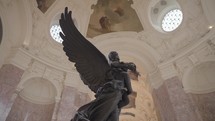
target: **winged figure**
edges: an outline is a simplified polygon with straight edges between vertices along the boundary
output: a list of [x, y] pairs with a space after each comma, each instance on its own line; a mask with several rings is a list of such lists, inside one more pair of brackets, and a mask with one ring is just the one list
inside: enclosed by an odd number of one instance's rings
[[128, 95], [132, 93], [132, 89], [130, 79], [127, 73], [128, 69], [138, 75], [136, 68], [135, 63], [128, 63], [120, 62], [119, 56], [117, 52], [113, 51], [108, 55], [109, 61], [106, 58], [102, 53], [81, 34], [75, 26], [71, 16], [72, 12], [67, 10], [69, 9], [66, 6], [65, 12], [61, 14], [61, 18], [59, 21], [61, 28], [63, 32], [59, 34], [63, 40], [62, 44], [64, 45], [63, 49], [68, 57], [69, 61], [75, 63], [75, 66], [80, 75], [81, 79], [95, 94], [95, 99], [87, 104], [80, 107], [74, 117], [71, 121], [118, 121], [119, 117], [120, 109], [129, 103]]

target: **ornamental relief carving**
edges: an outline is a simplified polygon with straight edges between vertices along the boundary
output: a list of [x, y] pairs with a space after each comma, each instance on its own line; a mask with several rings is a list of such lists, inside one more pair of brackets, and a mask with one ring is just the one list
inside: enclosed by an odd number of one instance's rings
[[213, 50], [212, 50], [211, 46], [206, 46], [200, 50], [199, 51], [197, 55], [196, 55], [199, 60], [202, 61], [206, 61], [209, 60], [207, 61], [214, 60], [215, 60], [215, 51]]
[[[186, 71], [189, 70], [195, 66], [205, 62], [215, 61], [215, 50], [213, 49], [214, 45], [212, 41], [211, 40], [207, 40], [209, 41], [204, 42], [196, 48], [189, 52], [185, 55], [172, 62], [170, 62], [165, 64], [161, 64], [161, 66], [159, 66], [159, 69], [161, 73], [161, 75], [164, 80], [177, 75], [180, 79], [182, 79]], [[155, 82], [152, 81], [152, 86], [155, 87], [156, 87], [156, 83], [158, 84], [159, 81]], [[175, 72], [177, 73], [174, 73]]]
[[[192, 45], [198, 41], [210, 32], [206, 26], [210, 25], [209, 24], [203, 12], [200, 0], [196, 0], [186, 1], [179, 0], [178, 2], [184, 6], [181, 6], [184, 12], [184, 16], [185, 16], [182, 24], [178, 29], [174, 31], [170, 34], [166, 33], [165, 34], [154, 31], [146, 30], [144, 30], [143, 34], [139, 38], [139, 39], [144, 41], [150, 46], [156, 50], [162, 57], [163, 61], [167, 60], [173, 57], [192, 46]], [[192, 7], [192, 9], [189, 8]]]
[[32, 78], [35, 78], [40, 77], [48, 80], [52, 82], [56, 87], [59, 92], [63, 87], [62, 86], [65, 79], [65, 72], [57, 70], [51, 67], [47, 66], [47, 65], [35, 60], [32, 60], [30, 64], [29, 65], [29, 66], [25, 71], [17, 88], [20, 89], [24, 88], [23, 87], [23, 83], [24, 85], [26, 81]]
[[181, 76], [182, 76], [185, 71], [190, 68], [194, 67], [194, 66], [199, 64], [203, 62], [210, 61], [215, 61], [215, 50], [211, 49], [214, 47], [212, 42], [210, 40], [208, 41], [203, 43], [198, 47], [191, 52], [190, 53], [189, 55], [185, 55], [185, 56], [177, 60], [176, 60], [174, 64], [176, 69]]
[[184, 57], [178, 60], [174, 63], [174, 66], [178, 74], [179, 78], [182, 78], [185, 71], [190, 68], [193, 67], [193, 64], [191, 60], [188, 59], [190, 58]]
[[207, 41], [207, 43], [210, 47], [212, 51], [215, 51], [215, 36], [214, 38]]

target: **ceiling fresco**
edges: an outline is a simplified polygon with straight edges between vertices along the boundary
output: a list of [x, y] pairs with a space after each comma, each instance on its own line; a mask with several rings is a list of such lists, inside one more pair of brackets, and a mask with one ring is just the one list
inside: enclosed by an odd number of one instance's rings
[[56, 0], [36, 0], [37, 2], [38, 7], [44, 14], [48, 9], [55, 1]]
[[98, 0], [97, 4], [96, 5], [92, 5], [93, 12], [90, 18], [90, 20], [87, 33], [87, 37], [92, 38], [99, 35], [112, 32], [123, 31], [134, 31], [139, 32], [143, 30], [143, 28], [137, 15], [135, 11], [131, 6], [132, 2], [133, 4], [132, 0]]

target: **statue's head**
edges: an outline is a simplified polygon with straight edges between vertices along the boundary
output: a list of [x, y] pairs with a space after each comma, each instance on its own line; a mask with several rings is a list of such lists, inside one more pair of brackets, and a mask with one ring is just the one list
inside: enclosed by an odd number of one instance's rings
[[120, 60], [119, 57], [118, 53], [115, 51], [111, 51], [108, 56], [109, 60], [113, 62], [114, 61], [119, 61]]

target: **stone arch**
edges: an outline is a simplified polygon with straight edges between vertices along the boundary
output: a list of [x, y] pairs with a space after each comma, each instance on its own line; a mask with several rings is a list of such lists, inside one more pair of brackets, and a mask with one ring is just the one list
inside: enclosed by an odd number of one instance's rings
[[33, 77], [35, 78], [31, 78], [25, 81], [23, 85], [23, 89], [20, 91], [19, 95], [24, 99], [30, 102], [38, 104], [51, 104], [55, 102], [55, 97], [57, 96], [57, 92], [56, 88], [52, 82], [44, 78], [38, 77]]
[[6, 119], [6, 121], [17, 121], [30, 120], [32, 121], [36, 119], [42, 121], [51, 121], [55, 106], [55, 102], [56, 90], [53, 84], [48, 80], [43, 78], [37, 77], [36, 78], [32, 78], [26, 81], [23, 86], [24, 87], [16, 98]]
[[58, 101], [60, 99], [61, 95], [61, 90], [58, 84], [54, 82], [53, 82], [48, 79], [41, 77], [34, 76], [30, 76], [30, 77], [22, 79], [20, 83], [19, 83], [17, 87], [17, 91], [20, 92], [24, 89], [26, 85], [29, 81], [38, 79], [41, 80], [47, 81], [51, 84], [49, 85], [52, 85], [54, 89], [52, 90], [54, 90], [56, 94], [55, 97], [55, 101]]
[[[6, 1], [1, 4], [0, 5], [0, 15], [3, 28], [2, 41], [1, 40], [0, 53], [1, 56], [0, 61], [0, 67], [4, 62], [4, 60], [9, 53], [12, 46], [16, 47], [20, 47], [21, 46], [26, 45], [26, 41], [29, 41], [31, 36], [31, 29], [32, 25], [31, 20], [32, 17], [29, 15], [31, 15], [30, 11], [31, 11], [29, 6], [28, 1]], [[11, 21], [16, 23], [13, 24], [10, 24]]]
[[153, 49], [145, 43], [142, 41], [137, 39], [138, 35], [136, 32], [117, 32], [117, 36], [116, 37], [116, 33], [111, 33], [102, 35], [95, 37], [93, 41], [92, 42], [100, 51], [104, 53], [104, 55], [108, 55], [109, 52], [113, 50], [114, 50], [118, 51], [122, 60], [128, 61], [132, 60], [137, 61], [135, 62], [139, 64], [139, 67], [145, 67], [145, 71], [148, 73], [153, 72], [156, 68], [156, 64], [159, 60], [160, 59], [160, 55]]
[[[154, 109], [154, 104], [152, 96], [150, 92], [151, 88], [149, 83], [151, 83], [147, 76], [148, 74], [152, 73], [157, 70], [157, 64], [155, 64], [159, 61], [160, 57], [154, 50], [145, 43], [137, 38], [138, 34], [134, 32], [117, 32], [117, 37], [115, 33], [111, 33], [105, 34], [95, 37], [92, 41], [97, 48], [106, 56], [107, 56], [109, 52], [114, 50], [118, 52], [121, 60], [127, 62], [134, 62], [137, 66], [138, 71], [140, 71], [141, 75], [141, 76], [138, 81], [133, 81], [132, 84], [133, 88], [138, 89], [133, 91], [138, 92], [135, 102], [137, 106], [137, 110], [144, 110], [145, 112], [145, 117], [142, 117], [140, 112], [135, 112], [135, 117], [139, 117], [140, 120], [145, 120], [150, 117], [156, 120], [157, 116]], [[126, 115], [121, 115], [121, 119], [124, 120], [129, 118], [129, 120], [134, 120], [132, 116], [127, 115], [130, 110], [131, 109], [125, 109], [121, 112], [123, 113], [127, 114]], [[139, 102], [143, 101], [144, 99], [144, 105]], [[145, 108], [147, 108], [143, 106], [148, 106], [146, 112]]]

